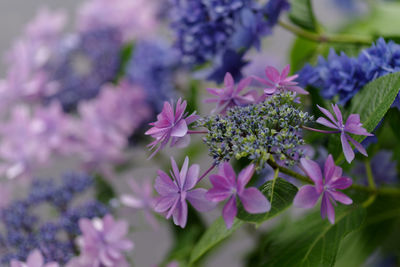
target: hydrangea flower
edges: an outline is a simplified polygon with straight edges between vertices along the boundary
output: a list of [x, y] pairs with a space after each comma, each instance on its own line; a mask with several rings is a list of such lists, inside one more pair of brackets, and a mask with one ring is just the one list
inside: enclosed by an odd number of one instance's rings
[[[299, 81], [302, 86], [310, 85], [321, 90], [321, 94], [324, 98], [331, 99], [338, 94], [340, 99], [339, 103], [344, 105], [366, 84], [377, 78], [387, 74], [400, 71], [400, 45], [392, 41], [386, 42], [383, 38], [379, 38], [371, 47], [361, 51], [358, 57], [349, 57], [342, 51], [339, 56], [332, 48], [327, 59], [319, 57], [317, 65], [314, 67], [308, 64], [299, 72]], [[400, 95], [398, 95], [393, 105], [400, 107]]]
[[255, 79], [264, 85], [265, 85], [264, 92], [267, 96], [275, 93], [278, 91], [292, 91], [301, 94], [307, 94], [309, 93], [297, 85], [298, 83], [294, 81], [298, 76], [297, 74], [292, 76], [288, 76], [290, 69], [290, 65], [287, 65], [282, 71], [281, 73], [275, 68], [271, 66], [266, 66], [265, 73], [268, 79], [259, 78], [261, 77], [254, 76], [254, 80]]
[[16, 261], [18, 260], [12, 260], [11, 263], [11, 267], [58, 267], [59, 265], [58, 263], [54, 262], [50, 262], [45, 264], [44, 261], [43, 257], [40, 251], [41, 250], [36, 249], [30, 253], [26, 261], [27, 262]]
[[79, 30], [84, 31], [90, 31], [105, 28], [113, 28], [118, 30], [122, 34], [123, 38], [127, 41], [137, 38], [141, 39], [147, 37], [155, 32], [158, 23], [157, 19], [158, 7], [158, 1], [152, 0], [116, 0], [112, 1], [106, 0], [90, 0], [85, 2], [79, 10], [78, 23]]
[[228, 200], [223, 209], [223, 215], [227, 228], [231, 228], [237, 213], [237, 198], [241, 201], [245, 210], [250, 213], [264, 213], [270, 210], [271, 206], [266, 197], [255, 187], [245, 188], [245, 187], [253, 176], [255, 168], [253, 164], [250, 165], [241, 171], [236, 180], [236, 175], [232, 167], [229, 163], [225, 162], [220, 166], [218, 174], [210, 175], [210, 180], [213, 186], [214, 187], [207, 191], [206, 196], [208, 199], [214, 202], [220, 202], [228, 199]]
[[314, 182], [314, 186], [310, 185], [306, 185], [300, 188], [294, 199], [294, 205], [303, 208], [313, 208], [322, 194], [321, 211], [321, 216], [324, 220], [326, 216], [333, 225], [335, 221], [335, 215], [334, 208], [332, 204], [336, 205], [336, 201], [346, 205], [352, 204], [352, 200], [347, 196], [341, 192], [337, 191], [339, 189], [345, 189], [351, 186], [352, 182], [350, 178], [342, 176], [342, 168], [336, 166], [331, 155], [329, 155], [325, 162], [323, 175], [317, 162], [304, 158], [300, 159], [302, 167], [305, 172]]
[[91, 220], [84, 218], [79, 221], [79, 225], [83, 235], [78, 238], [78, 242], [81, 248], [81, 254], [79, 258], [74, 261], [76, 265], [71, 264], [71, 266], [83, 266], [81, 267], [92, 266], [96, 267], [105, 266], [128, 266], [123, 252], [133, 250], [133, 243], [124, 237], [128, 234], [128, 222], [121, 220], [116, 221], [112, 216], [108, 214], [103, 219], [95, 218]]
[[270, 29], [277, 24], [279, 16], [280, 16], [283, 11], [285, 11], [289, 10], [290, 6], [289, 2], [286, 0], [269, 0], [267, 4], [265, 6], [263, 10], [268, 19], [267, 24]]
[[170, 146], [186, 146], [190, 140], [188, 135], [188, 126], [200, 117], [196, 115], [195, 116], [195, 112], [188, 116], [188, 115], [185, 111], [187, 105], [186, 100], [182, 102], [181, 98], [177, 101], [175, 111], [172, 104], [165, 102], [162, 112], [157, 116], [157, 121], [149, 124], [154, 126], [146, 132], [145, 135], [150, 135], [157, 140], [149, 144], [150, 148], [152, 149], [159, 145], [159, 147], [155, 150], [151, 156], [155, 155], [158, 151], [165, 147], [170, 140], [171, 140]]
[[319, 106], [318, 107], [321, 111], [329, 120], [325, 118], [321, 117], [317, 119], [317, 122], [325, 126], [333, 129], [337, 129], [341, 136], [341, 141], [344, 154], [347, 162], [351, 163], [355, 156], [354, 152], [349, 142], [353, 144], [359, 152], [368, 157], [368, 155], [364, 147], [359, 143], [352, 138], [348, 133], [359, 135], [369, 136], [373, 136], [373, 134], [368, 133], [364, 127], [363, 129], [359, 114], [352, 114], [347, 118], [346, 123], [343, 123], [343, 119], [342, 114], [337, 104], [333, 105], [332, 103], [332, 107], [336, 118], [327, 110]]
[[218, 111], [218, 113], [225, 114], [227, 110], [231, 107], [236, 106], [241, 106], [250, 104], [255, 103], [258, 98], [258, 94], [254, 89], [244, 94], [240, 94], [252, 81], [251, 77], [241, 80], [236, 87], [232, 76], [229, 72], [225, 74], [224, 84], [225, 88], [221, 89], [208, 88], [207, 91], [211, 94], [216, 96], [216, 98], [210, 98], [205, 101], [209, 103], [216, 102], [217, 106], [212, 112]]
[[133, 194], [125, 194], [121, 195], [120, 200], [122, 204], [128, 207], [135, 209], [140, 209], [144, 211], [145, 217], [147, 221], [151, 224], [154, 229], [158, 229], [158, 224], [153, 214], [155, 205], [155, 199], [153, 196], [153, 188], [151, 183], [149, 180], [145, 180], [141, 186], [133, 179], [129, 179], [128, 183], [131, 190], [132, 190]]
[[174, 159], [171, 156], [172, 173], [171, 171], [172, 180], [167, 174], [161, 170], [158, 171], [158, 176], [154, 186], [160, 197], [157, 198], [154, 211], [167, 214], [166, 215], [167, 220], [172, 216], [175, 224], [183, 228], [186, 226], [188, 210], [186, 200], [196, 209], [200, 211], [207, 211], [213, 208], [213, 204], [206, 200], [205, 196], [206, 190], [202, 188], [194, 189], [199, 179], [199, 165], [194, 164], [189, 167], [189, 160], [187, 156], [180, 171]]

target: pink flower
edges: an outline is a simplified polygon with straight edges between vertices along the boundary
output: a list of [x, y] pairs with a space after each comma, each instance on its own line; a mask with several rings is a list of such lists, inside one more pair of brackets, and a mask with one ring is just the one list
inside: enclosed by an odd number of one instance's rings
[[149, 144], [150, 148], [152, 149], [159, 145], [159, 146], [153, 153], [150, 157], [154, 156], [159, 150], [165, 147], [171, 139], [170, 147], [174, 146], [183, 147], [189, 143], [190, 139], [188, 135], [188, 126], [200, 117], [196, 115], [195, 116], [195, 112], [189, 116], [185, 112], [186, 107], [187, 103], [180, 98], [177, 103], [175, 111], [174, 113], [173, 105], [165, 101], [162, 112], [157, 116], [157, 121], [149, 124], [154, 126], [145, 133], [146, 135], [150, 135], [157, 140]]
[[158, 23], [157, 19], [158, 11], [158, 6], [157, 1], [153, 0], [89, 0], [84, 3], [80, 10], [79, 28], [84, 31], [108, 27], [115, 28], [121, 32], [125, 40], [128, 41], [140, 37], [138, 38], [146, 37], [155, 32]]
[[133, 250], [133, 243], [125, 237], [128, 232], [128, 226], [127, 222], [121, 220], [116, 222], [111, 215], [106, 215], [103, 219], [97, 218], [91, 220], [84, 218], [79, 221], [79, 226], [83, 234], [78, 238], [78, 242], [81, 248], [81, 256], [73, 261], [75, 265], [70, 263], [71, 266], [85, 266], [96, 267], [105, 266], [109, 267], [120, 266], [128, 266], [123, 252]]
[[254, 76], [254, 79], [265, 85], [264, 92], [265, 94], [270, 95], [275, 93], [279, 90], [284, 91], [291, 91], [295, 92], [299, 94], [307, 94], [309, 93], [297, 85], [298, 83], [294, 81], [298, 76], [297, 74], [292, 76], [288, 76], [290, 69], [290, 65], [288, 65], [282, 70], [282, 74], [275, 68], [271, 66], [266, 67], [265, 73], [268, 79], [259, 78], [261, 77]]
[[207, 191], [206, 197], [213, 202], [220, 202], [228, 199], [228, 200], [223, 209], [223, 217], [228, 228], [232, 227], [234, 219], [237, 213], [237, 198], [239, 198], [242, 203], [245, 210], [250, 213], [264, 213], [270, 210], [271, 206], [266, 197], [255, 187], [245, 188], [245, 187], [252, 177], [254, 173], [254, 165], [252, 164], [247, 167], [240, 172], [236, 181], [236, 175], [232, 167], [229, 163], [223, 163], [219, 169], [219, 173], [210, 176], [210, 180], [214, 187]]
[[59, 264], [55, 262], [51, 262], [46, 264], [45, 265], [43, 257], [40, 251], [41, 250], [36, 249], [29, 254], [25, 263], [20, 261], [14, 260], [11, 261], [11, 267], [57, 267], [60, 265]]
[[348, 133], [357, 134], [355, 135], [373, 136], [373, 134], [368, 133], [364, 127], [363, 129], [359, 114], [350, 114], [345, 124], [343, 124], [343, 119], [342, 114], [337, 104], [332, 105], [333, 110], [336, 116], [336, 118], [327, 110], [319, 106], [318, 107], [321, 111], [329, 120], [325, 118], [321, 117], [317, 119], [317, 122], [327, 127], [338, 130], [338, 133], [341, 133], [341, 141], [344, 154], [346, 159], [350, 164], [353, 159], [355, 155], [349, 143], [350, 142], [356, 147], [359, 152], [366, 156], [368, 156], [366, 151], [363, 146], [352, 138]]
[[130, 187], [134, 194], [124, 194], [120, 197], [121, 203], [128, 207], [135, 209], [139, 209], [143, 210], [146, 218], [148, 222], [152, 225], [154, 229], [158, 228], [157, 222], [153, 215], [155, 204], [155, 199], [153, 196], [153, 188], [150, 180], [145, 180], [141, 186], [133, 179], [129, 179], [128, 183]]
[[319, 166], [316, 162], [303, 158], [300, 160], [303, 168], [306, 173], [313, 181], [315, 185], [306, 185], [300, 188], [294, 199], [294, 205], [303, 208], [313, 208], [322, 194], [321, 211], [321, 216], [323, 219], [327, 216], [330, 222], [334, 225], [335, 217], [334, 208], [332, 204], [336, 205], [336, 201], [346, 205], [352, 204], [352, 200], [344, 194], [336, 190], [339, 189], [345, 189], [351, 186], [352, 182], [350, 178], [342, 176], [342, 169], [334, 164], [333, 158], [330, 154], [325, 163], [323, 176]]
[[216, 98], [210, 98], [205, 101], [209, 103], [216, 102], [217, 106], [212, 112], [218, 111], [219, 113], [224, 114], [230, 107], [247, 105], [250, 104], [255, 103], [258, 98], [258, 94], [254, 89], [242, 95], [239, 94], [253, 81], [251, 77], [243, 79], [239, 83], [236, 88], [232, 75], [228, 72], [225, 76], [224, 81], [224, 89], [218, 89], [208, 88], [207, 91], [211, 94], [217, 96]]
[[155, 212], [165, 213], [168, 220], [172, 216], [175, 224], [183, 228], [186, 226], [188, 210], [186, 200], [188, 200], [194, 208], [200, 211], [207, 211], [213, 208], [213, 204], [206, 200], [205, 196], [206, 190], [202, 188], [194, 189], [198, 181], [199, 171], [199, 165], [195, 164], [189, 167], [189, 159], [186, 157], [180, 172], [175, 161], [171, 156], [172, 172], [171, 171], [172, 180], [167, 174], [161, 170], [158, 171], [158, 176], [155, 182], [155, 188], [161, 197], [158, 197], [155, 207]]

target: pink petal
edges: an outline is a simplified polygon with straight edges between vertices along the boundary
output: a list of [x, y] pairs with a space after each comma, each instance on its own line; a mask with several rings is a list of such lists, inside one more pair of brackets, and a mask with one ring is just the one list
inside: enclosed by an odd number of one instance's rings
[[207, 190], [202, 188], [198, 188], [187, 192], [187, 199], [194, 208], [201, 212], [204, 212], [209, 211], [216, 207], [214, 202], [209, 201], [206, 197]]
[[175, 113], [174, 122], [176, 122], [180, 120], [182, 116], [185, 111], [187, 104], [186, 100], [185, 102], [184, 100], [183, 103], [181, 98], [179, 98], [177, 103], [176, 106], [176, 111]]
[[[207, 90], [206, 88], [207, 92], [213, 95], [218, 96], [221, 94], [219, 93], [224, 91], [222, 89], [214, 88], [207, 88]], [[217, 100], [219, 98], [213, 98], [213, 99]]]
[[252, 78], [265, 85], [270, 87], [274, 87], [275, 89], [275, 85], [269, 81], [266, 80], [262, 78], [256, 76], [252, 76]]
[[30, 253], [27, 259], [26, 264], [29, 267], [42, 267], [44, 260], [42, 255], [40, 251], [41, 250], [36, 249]]
[[144, 207], [143, 201], [140, 199], [131, 195], [126, 194], [122, 194], [120, 198], [121, 203], [126, 206], [132, 208], [139, 209]]
[[290, 71], [290, 64], [289, 64], [287, 65], [286, 65], [282, 71], [280, 76], [280, 80], [285, 80], [288, 75]]
[[200, 168], [198, 164], [194, 164], [192, 165], [191, 165], [187, 173], [186, 178], [185, 185], [184, 183], [183, 190], [186, 191], [187, 191], [193, 188], [196, 184], [198, 180], [199, 172]]
[[280, 75], [279, 71], [275, 68], [271, 66], [267, 66], [269, 67], [266, 67], [265, 73], [268, 79], [274, 83], [279, 83], [280, 81]]
[[189, 163], [189, 158], [186, 156], [180, 172], [178, 177], [181, 190], [182, 189], [183, 189], [186, 182], [188, 169]]
[[254, 164], [251, 164], [245, 168], [239, 173], [237, 183], [237, 187], [239, 192], [243, 190], [254, 174], [255, 168]]
[[335, 215], [334, 208], [332, 204], [329, 199], [329, 196], [325, 193], [324, 193], [322, 198], [321, 207], [321, 216], [323, 219], [327, 216], [331, 224], [334, 224], [335, 220]]
[[270, 203], [267, 199], [257, 188], [253, 187], [245, 189], [240, 193], [239, 192], [239, 197], [242, 203], [245, 210], [250, 213], [264, 213], [269, 211], [271, 207]]
[[[317, 105], [317, 106], [324, 115], [328, 117], [331, 121], [332, 123], [336, 125], [337, 123], [337, 122], [331, 113], [326, 109]], [[333, 128], [338, 128], [338, 126], [337, 126]]]
[[365, 156], [368, 156], [367, 152], [363, 146], [359, 143], [353, 139], [353, 138], [346, 134], [346, 138], [352, 143], [359, 152]]
[[170, 124], [174, 123], [174, 114], [171, 104], [167, 102], [164, 102], [164, 106], [162, 111], [161, 114], [161, 115], [165, 116], [168, 120]]
[[337, 104], [333, 105], [332, 103], [332, 107], [335, 114], [337, 118], [338, 123], [341, 125], [343, 124], [343, 121], [342, 114]]
[[168, 210], [179, 200], [179, 195], [177, 194], [175, 195], [173, 195], [162, 197], [157, 198], [154, 208], [154, 211], [160, 213], [166, 212]]
[[[171, 155], [171, 164], [173, 175], [175, 179], [178, 186], [178, 188], [182, 188], [181, 180], [180, 175], [179, 169], [173, 157]], [[186, 161], [186, 158], [185, 159]]]
[[108, 242], [114, 242], [119, 240], [125, 236], [128, 232], [128, 223], [125, 221], [117, 221], [110, 231], [107, 232], [105, 236], [105, 240]]
[[306, 185], [302, 187], [301, 187], [297, 193], [295, 197], [293, 202], [294, 206], [308, 209], [314, 207], [318, 200], [320, 196], [320, 193], [318, 193], [315, 187], [310, 185]]
[[354, 153], [347, 139], [345, 134], [343, 133], [341, 133], [341, 141], [344, 154], [346, 159], [348, 163], [352, 163], [351, 162], [354, 158]]
[[224, 206], [222, 214], [227, 228], [231, 228], [232, 226], [237, 213], [236, 200], [235, 196], [232, 196]]
[[232, 185], [236, 184], [236, 175], [232, 167], [228, 162], [224, 162], [220, 168], [221, 169], [222, 169], [223, 174]]
[[264, 95], [265, 94], [270, 95], [275, 93], [277, 90], [277, 88], [275, 87], [265, 87], [267, 88], [263, 88]]
[[329, 183], [329, 182], [333, 176], [335, 172], [336, 166], [333, 159], [332, 155], [329, 155], [325, 162], [324, 169], [325, 184]]
[[251, 84], [251, 83], [253, 79], [252, 77], [248, 77], [246, 78], [241, 80], [237, 86], [236, 93], [237, 94], [238, 94], [244, 89]]
[[180, 200], [182, 201], [179, 201], [174, 211], [173, 216], [173, 220], [175, 224], [181, 226], [179, 227], [183, 228], [186, 226], [187, 220], [187, 215], [188, 211], [187, 204], [184, 200]]
[[156, 179], [154, 188], [155, 188], [157, 192], [161, 195], [166, 195], [174, 193], [177, 193], [179, 190], [177, 186], [166, 173], [161, 170], [158, 171], [158, 176]]
[[290, 86], [286, 88], [288, 89], [287, 90], [293, 91], [299, 94], [308, 95], [309, 93], [309, 92], [298, 86]]
[[338, 129], [338, 127], [337, 126], [333, 124], [325, 118], [321, 117], [319, 117], [316, 121], [316, 122], [325, 126], [329, 128]]
[[185, 120], [181, 119], [178, 123], [173, 126], [171, 131], [170, 135], [174, 137], [182, 137], [186, 135], [187, 134], [188, 128]]
[[234, 80], [232, 76], [228, 71], [225, 75], [224, 80], [224, 85], [225, 87], [229, 87], [234, 86]]
[[226, 191], [231, 191], [231, 189], [236, 188], [236, 183], [234, 180], [233, 182], [226, 177], [225, 175], [217, 174], [212, 174], [209, 179], [212, 184], [214, 188], [223, 189], [228, 190]]
[[232, 191], [230, 190], [226, 190], [218, 188], [212, 188], [208, 190], [205, 196], [207, 199], [213, 202], [220, 202], [226, 199], [231, 196], [232, 196]]
[[83, 218], [79, 220], [79, 227], [83, 234], [83, 235], [88, 236], [95, 237], [97, 236], [97, 232], [92, 223], [89, 219]]
[[321, 185], [322, 183], [322, 175], [321, 170], [318, 164], [315, 162], [311, 160], [305, 158], [301, 158], [300, 161], [303, 168], [307, 175], [313, 180], [316, 185]]
[[351, 186], [352, 184], [352, 179], [347, 177], [341, 177], [339, 178], [334, 180], [329, 184], [331, 188], [338, 189], [345, 189]]
[[349, 205], [353, 203], [352, 199], [347, 196], [341, 192], [337, 191], [334, 191], [330, 190], [329, 193], [332, 197], [332, 198], [341, 203], [347, 205]]
[[200, 118], [201, 117], [195, 114], [197, 112], [193, 112], [191, 115], [186, 118], [185, 119], [187, 125], [189, 125]]

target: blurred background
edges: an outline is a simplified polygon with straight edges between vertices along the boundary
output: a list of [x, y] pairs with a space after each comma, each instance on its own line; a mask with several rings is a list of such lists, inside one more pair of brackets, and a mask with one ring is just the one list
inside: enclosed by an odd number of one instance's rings
[[[0, 55], [4, 55], [22, 32], [28, 22], [36, 15], [39, 8], [46, 6], [52, 9], [61, 9], [66, 11], [68, 15], [67, 30], [74, 28], [76, 9], [84, 2], [80, 0], [70, 0], [66, 1], [54, 0], [38, 0], [34, 1], [18, 0], [0, 1]], [[123, 215], [129, 218], [129, 221], [133, 223], [133, 232], [132, 236], [135, 243], [135, 247], [132, 258], [137, 266], [154, 266], [161, 261], [167, 252], [172, 238], [169, 230], [169, 226], [165, 220], [160, 220], [160, 227], [156, 232], [147, 224], [142, 215], [133, 214], [128, 208]], [[270, 64], [280, 68], [288, 63], [289, 50], [294, 39], [292, 34], [276, 26], [273, 37], [265, 38], [262, 47], [262, 57], [258, 56], [255, 64], [259, 66]], [[227, 246], [215, 252], [206, 265], [212, 267], [231, 267], [242, 266], [241, 261], [243, 257], [242, 249], [252, 247], [252, 242], [250, 236], [245, 234], [246, 229], [236, 233]], [[314, 1], [319, 20], [328, 28], [336, 29], [345, 23], [354, 11], [344, 7], [347, 1], [324, 0]], [[157, 168], [145, 159], [149, 154], [141, 148], [136, 148], [131, 154], [134, 161], [131, 172], [125, 176], [134, 177], [139, 180], [154, 179]], [[40, 170], [39, 175], [58, 175], [61, 169], [67, 169], [73, 165], [73, 159], [66, 159], [49, 169]], [[119, 177], [116, 187], [122, 192], [126, 191], [126, 177]], [[219, 212], [215, 211], [207, 215], [206, 219], [210, 222], [218, 216]], [[7, 65], [3, 62], [0, 66], [1, 78], [6, 75]], [[203, 167], [208, 165], [207, 158], [198, 160]], [[246, 68], [249, 73], [253, 72], [255, 67], [250, 65]], [[249, 55], [259, 55], [257, 51], [252, 51]], [[364, 12], [362, 7], [355, 13]], [[273, 220], [268, 224], [274, 224]]]

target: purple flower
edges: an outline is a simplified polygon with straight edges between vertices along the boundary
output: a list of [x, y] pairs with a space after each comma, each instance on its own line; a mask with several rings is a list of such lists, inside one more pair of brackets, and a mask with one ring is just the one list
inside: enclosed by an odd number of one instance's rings
[[188, 211], [186, 200], [188, 200], [193, 207], [198, 210], [203, 212], [211, 209], [215, 206], [205, 199], [206, 190], [202, 188], [193, 189], [198, 182], [199, 169], [199, 165], [194, 164], [189, 167], [189, 159], [186, 157], [180, 172], [175, 161], [171, 156], [172, 172], [171, 171], [172, 180], [167, 174], [161, 170], [158, 171], [158, 176], [155, 183], [155, 189], [160, 195], [157, 200], [155, 207], [155, 212], [166, 213], [166, 218], [168, 219], [172, 216], [175, 224], [184, 228], [186, 224]]
[[59, 264], [55, 262], [46, 263], [45, 265], [44, 260], [44, 259], [40, 251], [41, 250], [36, 249], [35, 250], [31, 252], [27, 258], [26, 262], [16, 261], [18, 260], [12, 260], [11, 263], [11, 267], [57, 267], [60, 265]]
[[231, 228], [235, 217], [237, 213], [237, 198], [239, 198], [242, 203], [245, 210], [250, 213], [262, 213], [270, 211], [271, 206], [269, 202], [263, 194], [255, 187], [245, 188], [245, 187], [252, 177], [255, 169], [253, 163], [241, 171], [236, 181], [236, 175], [231, 165], [225, 162], [221, 166], [219, 169], [219, 173], [210, 176], [210, 180], [214, 187], [207, 191], [206, 197], [213, 202], [219, 202], [228, 199], [228, 200], [223, 209], [223, 217], [228, 228]]
[[334, 208], [332, 204], [336, 205], [336, 201], [346, 205], [352, 204], [352, 200], [347, 196], [336, 189], [345, 189], [351, 186], [352, 182], [350, 178], [342, 176], [342, 168], [336, 166], [331, 155], [329, 155], [325, 163], [323, 176], [319, 166], [316, 162], [303, 158], [300, 160], [302, 167], [305, 172], [314, 182], [315, 186], [310, 185], [306, 185], [300, 188], [294, 199], [294, 205], [303, 208], [313, 208], [322, 194], [321, 211], [321, 216], [323, 219], [327, 216], [329, 221], [334, 225], [335, 217]]
[[143, 210], [147, 221], [151, 224], [154, 229], [158, 228], [157, 222], [153, 215], [155, 204], [155, 199], [153, 196], [153, 188], [150, 180], [145, 180], [141, 186], [133, 179], [129, 179], [128, 183], [130, 187], [134, 194], [123, 194], [120, 199], [122, 204], [128, 207], [135, 209], [139, 209]]
[[210, 98], [205, 101], [209, 103], [213, 102], [217, 102], [217, 107], [211, 112], [215, 112], [217, 109], [221, 114], [225, 114], [228, 109], [234, 106], [241, 106], [251, 104], [255, 102], [258, 98], [257, 92], [254, 89], [242, 95], [239, 94], [253, 81], [251, 77], [243, 79], [239, 83], [235, 89], [235, 83], [232, 76], [229, 72], [225, 74], [224, 83], [225, 88], [221, 89], [208, 88], [207, 91], [211, 94], [217, 96], [216, 98]]
[[79, 221], [79, 225], [83, 235], [78, 238], [78, 242], [81, 247], [81, 254], [79, 258], [74, 260], [75, 265], [70, 266], [88, 266], [92, 267], [109, 266], [123, 266], [127, 265], [126, 260], [123, 254], [124, 251], [129, 251], [133, 249], [133, 243], [125, 237], [128, 232], [128, 226], [127, 222], [121, 220], [116, 222], [113, 217], [108, 214], [103, 219], [97, 218], [91, 220], [84, 218]]
[[281, 73], [275, 68], [271, 66], [266, 66], [265, 73], [268, 79], [259, 78], [261, 77], [254, 76], [254, 80], [255, 79], [266, 86], [264, 89], [264, 93], [268, 95], [273, 94], [278, 90], [283, 90], [292, 91], [301, 94], [307, 94], [309, 93], [297, 85], [298, 83], [294, 81], [298, 76], [297, 74], [292, 76], [288, 76], [290, 69], [290, 65], [287, 65], [282, 71]]
[[164, 106], [162, 111], [157, 117], [157, 121], [149, 124], [154, 126], [145, 133], [146, 135], [150, 135], [157, 140], [149, 144], [151, 149], [155, 148], [159, 143], [160, 145], [153, 153], [150, 157], [154, 156], [159, 150], [166, 146], [166, 145], [171, 139], [170, 147], [176, 145], [182, 147], [187, 145], [190, 140], [188, 134], [188, 126], [200, 117], [196, 115], [194, 111], [189, 117], [185, 111], [187, 103], [180, 98], [177, 103], [175, 111], [174, 113], [173, 105], [167, 102], [164, 102]]
[[350, 164], [353, 159], [355, 155], [349, 143], [350, 142], [356, 147], [359, 152], [366, 156], [368, 156], [366, 151], [363, 146], [352, 138], [348, 133], [359, 135], [369, 136], [373, 136], [373, 134], [368, 133], [364, 127], [363, 129], [359, 114], [350, 114], [345, 124], [343, 124], [343, 119], [342, 114], [337, 104], [332, 105], [333, 110], [336, 116], [336, 118], [327, 110], [319, 106], [318, 107], [321, 111], [329, 120], [325, 118], [321, 117], [317, 119], [317, 122], [325, 126], [330, 128], [339, 130], [341, 134], [341, 141], [344, 154], [346, 159]]

